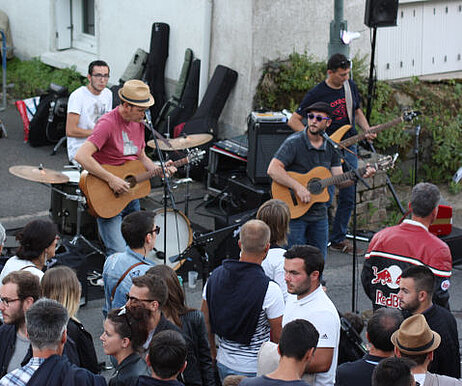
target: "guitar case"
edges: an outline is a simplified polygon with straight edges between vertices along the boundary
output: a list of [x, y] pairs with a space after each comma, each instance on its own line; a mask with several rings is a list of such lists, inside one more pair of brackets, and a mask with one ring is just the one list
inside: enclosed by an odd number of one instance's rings
[[204, 96], [197, 110], [190, 120], [185, 125], [183, 129], [184, 133], [190, 134], [207, 133], [217, 136], [218, 120], [231, 91], [236, 83], [238, 74], [237, 72], [225, 66], [219, 65], [215, 68], [214, 73], [210, 81]]
[[148, 57], [148, 53], [140, 48], [138, 48], [131, 59], [124, 72], [118, 82], [123, 85], [127, 80], [137, 79], [141, 79], [144, 72]]
[[155, 122], [154, 121], [154, 126], [158, 131], [162, 133], [167, 133], [168, 119], [170, 116], [170, 128], [174, 127], [171, 120], [173, 111], [177, 109], [180, 105], [185, 89], [187, 81], [188, 80], [193, 58], [193, 51], [189, 48], [185, 50], [185, 55], [183, 64], [179, 78], [177, 84], [173, 93], [170, 99], [165, 103], [160, 112]]
[[154, 105], [150, 107], [151, 117], [152, 121], [156, 120], [162, 107], [166, 103], [165, 82], [165, 67], [168, 56], [169, 44], [169, 25], [165, 23], [153, 23], [152, 27], [150, 49], [144, 79], [148, 84], [155, 101]]

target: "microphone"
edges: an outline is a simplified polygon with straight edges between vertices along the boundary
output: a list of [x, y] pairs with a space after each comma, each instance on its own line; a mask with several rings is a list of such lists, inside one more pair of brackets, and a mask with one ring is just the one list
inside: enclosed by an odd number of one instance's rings
[[326, 141], [327, 142], [336, 149], [340, 148], [339, 147], [337, 143], [331, 139], [325, 131], [322, 131], [319, 133]]
[[149, 109], [148, 108], [145, 112], [145, 119], [149, 127], [152, 127], [152, 124], [151, 113]]

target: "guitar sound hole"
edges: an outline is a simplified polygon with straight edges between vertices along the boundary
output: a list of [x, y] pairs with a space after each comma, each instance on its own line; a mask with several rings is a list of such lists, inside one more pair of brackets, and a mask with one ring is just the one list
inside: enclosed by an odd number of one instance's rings
[[322, 184], [320, 179], [315, 178], [310, 181], [308, 185], [308, 189], [311, 194], [319, 194], [321, 193], [323, 189]]
[[136, 185], [136, 181], [135, 177], [131, 175], [132, 176], [127, 176], [125, 179], [125, 181], [129, 183], [130, 187], [131, 188], [132, 188]]

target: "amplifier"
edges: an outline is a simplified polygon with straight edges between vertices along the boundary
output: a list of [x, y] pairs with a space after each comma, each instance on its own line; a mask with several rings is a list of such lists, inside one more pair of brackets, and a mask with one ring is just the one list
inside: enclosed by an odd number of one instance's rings
[[246, 159], [231, 152], [220, 148], [216, 146], [211, 146], [209, 153], [209, 157], [207, 181], [207, 190], [217, 194], [228, 186], [228, 178], [235, 176], [244, 176], [246, 172], [246, 165], [247, 161]]
[[269, 184], [271, 181], [267, 174], [267, 168], [273, 156], [285, 139], [290, 135], [294, 133], [292, 129], [284, 122], [257, 120], [255, 115], [251, 113], [248, 123], [248, 129], [249, 143], [247, 159], [247, 174], [251, 181], [256, 184]]

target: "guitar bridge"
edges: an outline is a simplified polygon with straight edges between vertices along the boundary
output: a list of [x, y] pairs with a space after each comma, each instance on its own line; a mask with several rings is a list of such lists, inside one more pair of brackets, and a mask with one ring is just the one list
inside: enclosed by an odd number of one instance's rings
[[295, 192], [291, 189], [289, 187], [289, 190], [294, 207], [295, 206], [299, 205], [298, 204], [297, 198]]

